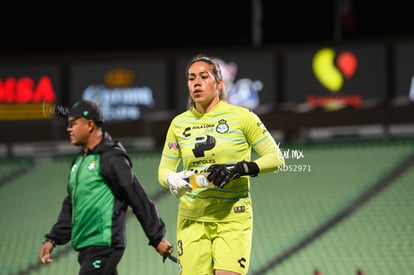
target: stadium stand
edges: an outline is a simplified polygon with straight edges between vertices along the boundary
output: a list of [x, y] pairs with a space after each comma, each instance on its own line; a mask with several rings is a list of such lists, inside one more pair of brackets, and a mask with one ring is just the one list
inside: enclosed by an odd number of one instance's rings
[[[413, 193], [414, 167], [412, 160], [414, 153], [414, 138], [400, 139], [357, 140], [280, 145], [287, 160], [287, 170], [260, 176], [252, 180], [252, 195], [254, 203], [255, 223], [250, 274], [280, 274], [303, 275], [312, 274], [317, 268], [322, 274], [348, 275], [355, 274], [359, 268], [365, 275], [408, 274], [414, 269], [412, 258], [414, 247], [412, 239], [414, 202], [410, 199]], [[65, 194], [66, 176], [71, 156], [57, 156], [36, 164], [28, 172], [23, 173], [0, 186], [1, 238], [0, 256], [1, 260], [0, 274], [15, 275], [76, 274], [78, 269], [76, 255], [69, 245], [57, 248], [54, 254], [55, 262], [49, 265], [41, 265], [37, 257], [43, 235], [55, 221], [62, 199]], [[170, 261], [163, 263], [161, 258], [147, 243], [141, 232], [136, 232], [137, 220], [128, 219], [128, 247], [119, 267], [120, 274], [178, 274], [177, 265]], [[177, 200], [158, 184], [156, 177], [160, 151], [131, 151], [136, 172], [149, 194], [156, 202], [168, 228], [167, 237], [174, 240]], [[298, 171], [300, 165], [304, 170]]]

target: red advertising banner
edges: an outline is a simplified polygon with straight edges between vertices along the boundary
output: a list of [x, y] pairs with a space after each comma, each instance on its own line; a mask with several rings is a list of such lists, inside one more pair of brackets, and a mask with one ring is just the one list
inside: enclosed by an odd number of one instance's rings
[[56, 114], [54, 111], [56, 105], [60, 100], [60, 92], [57, 85], [60, 81], [59, 70], [57, 66], [52, 67], [44, 66], [6, 66], [0, 68], [0, 120], [43, 120], [52, 119]]

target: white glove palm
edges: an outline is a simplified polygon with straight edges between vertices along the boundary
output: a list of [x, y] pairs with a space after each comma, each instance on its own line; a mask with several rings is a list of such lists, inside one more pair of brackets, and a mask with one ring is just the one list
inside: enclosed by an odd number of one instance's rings
[[180, 171], [182, 172], [174, 173], [169, 173], [167, 176], [167, 182], [169, 185], [169, 189], [172, 195], [173, 195], [177, 198], [179, 198], [184, 195], [187, 191], [192, 191], [192, 186], [185, 179], [190, 177], [190, 176], [194, 174], [194, 172], [192, 171]]

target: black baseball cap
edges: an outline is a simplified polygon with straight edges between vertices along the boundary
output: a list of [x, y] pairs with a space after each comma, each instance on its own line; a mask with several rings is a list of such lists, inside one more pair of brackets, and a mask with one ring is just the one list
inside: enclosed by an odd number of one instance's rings
[[73, 117], [78, 118], [83, 117], [89, 120], [92, 120], [99, 126], [104, 124], [104, 120], [102, 112], [96, 102], [87, 100], [80, 100], [75, 103], [74, 103], [67, 114], [64, 115], [67, 117]]

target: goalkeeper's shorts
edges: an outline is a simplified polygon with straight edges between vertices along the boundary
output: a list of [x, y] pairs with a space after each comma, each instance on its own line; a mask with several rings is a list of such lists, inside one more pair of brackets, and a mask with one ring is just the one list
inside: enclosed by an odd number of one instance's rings
[[209, 274], [214, 274], [213, 270], [226, 270], [235, 272], [246, 275], [249, 267], [252, 242], [252, 232], [253, 222], [252, 218], [222, 222], [204, 222], [185, 219], [178, 217], [177, 230], [177, 242], [176, 246], [180, 269], [180, 275]]

